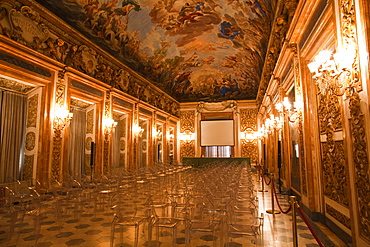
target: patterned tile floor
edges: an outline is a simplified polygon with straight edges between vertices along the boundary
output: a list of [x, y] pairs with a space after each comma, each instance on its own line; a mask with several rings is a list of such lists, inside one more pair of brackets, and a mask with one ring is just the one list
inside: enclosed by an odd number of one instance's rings
[[[111, 224], [113, 217], [113, 213], [108, 207], [95, 210], [93, 206], [88, 207], [86, 203], [83, 212], [75, 214], [73, 207], [70, 207], [67, 214], [63, 215], [63, 219], [58, 219], [57, 215], [50, 214], [43, 217], [37, 243], [35, 246], [35, 233], [32, 219], [25, 219], [23, 223], [17, 222], [12, 239], [6, 242], [5, 239], [7, 234], [10, 218], [4, 215], [0, 220], [0, 246], [28, 246], [49, 247], [47, 246], [60, 247], [70, 246], [103, 247], [110, 246], [110, 240]], [[240, 237], [236, 236], [230, 239], [229, 247], [255, 246], [282, 247], [293, 246], [293, 242], [291, 213], [271, 215], [265, 213], [267, 209], [271, 209], [271, 196], [270, 192], [265, 193], [257, 192], [259, 200], [259, 212], [264, 214], [264, 222], [263, 229], [258, 237]], [[314, 247], [318, 245], [303, 221], [297, 215], [298, 229], [298, 246]], [[121, 234], [117, 230], [115, 246], [129, 247], [133, 246], [134, 234], [134, 229], [126, 227], [123, 231], [123, 243], [119, 243]], [[213, 246], [212, 235], [206, 234], [197, 234], [192, 236], [191, 247], [208, 247]], [[165, 230], [160, 233], [158, 245], [162, 247], [172, 246], [172, 234], [170, 230]], [[185, 246], [184, 224], [180, 224], [178, 228], [177, 239], [177, 245], [181, 247]], [[140, 231], [138, 246], [148, 246], [147, 235], [147, 230], [144, 226]], [[282, 209], [289, 208], [289, 204], [283, 195], [279, 195], [279, 199]], [[259, 189], [260, 183], [255, 182], [255, 188]], [[156, 246], [157, 241], [153, 241], [151, 246]], [[216, 242], [217, 246], [220, 246], [219, 238]]]

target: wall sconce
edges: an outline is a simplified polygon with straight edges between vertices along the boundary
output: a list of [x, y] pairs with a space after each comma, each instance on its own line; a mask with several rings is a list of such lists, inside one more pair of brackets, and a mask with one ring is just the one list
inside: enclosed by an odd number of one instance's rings
[[268, 133], [270, 133], [274, 130], [278, 130], [282, 129], [283, 120], [279, 117], [275, 117], [272, 113], [268, 118], [266, 118], [263, 126], [264, 128], [264, 133], [265, 137]]
[[73, 113], [70, 112], [66, 109], [59, 106], [58, 105], [55, 109], [54, 125], [54, 129], [60, 131], [62, 131], [68, 124], [72, 118], [73, 117]]
[[117, 126], [117, 122], [115, 122], [112, 118], [106, 117], [103, 118], [103, 122], [104, 134], [106, 135], [110, 135], [113, 131], [116, 126]]
[[355, 51], [352, 49], [348, 49], [334, 54], [330, 51], [326, 50], [321, 51], [318, 55], [315, 56], [314, 61], [308, 64], [308, 67], [311, 73], [315, 73], [313, 77], [315, 79], [321, 93], [323, 94], [332, 93], [338, 96], [342, 96], [344, 93], [344, 89], [346, 89], [345, 81], [340, 79], [341, 75], [344, 74], [347, 76], [351, 76], [351, 69], [353, 64], [355, 60]]
[[169, 134], [168, 133], [167, 138], [169, 141], [173, 141], [174, 139], [174, 134]]
[[[297, 101], [293, 103], [293, 107], [289, 100], [287, 96], [285, 96], [282, 103], [277, 103], [275, 106], [279, 113], [284, 115], [288, 117], [288, 119], [290, 122], [294, 122], [302, 116], [302, 112], [303, 104], [301, 100], [297, 100]], [[279, 119], [282, 121], [280, 121], [281, 125], [283, 123], [283, 119]]]
[[159, 130], [157, 130], [153, 129], [153, 138], [160, 140], [162, 136], [162, 132]]
[[186, 142], [186, 143], [190, 143], [191, 141], [195, 140], [194, 133], [193, 133], [189, 131], [184, 131], [186, 132], [180, 133], [180, 140]]
[[138, 124], [134, 124], [132, 128], [133, 135], [136, 137], [137, 137], [141, 136], [144, 130], [144, 129], [141, 128]]
[[253, 131], [253, 129], [252, 128], [248, 128], [243, 132], [242, 133], [244, 134], [244, 138], [242, 139], [249, 140], [255, 140], [257, 137], [257, 132]]

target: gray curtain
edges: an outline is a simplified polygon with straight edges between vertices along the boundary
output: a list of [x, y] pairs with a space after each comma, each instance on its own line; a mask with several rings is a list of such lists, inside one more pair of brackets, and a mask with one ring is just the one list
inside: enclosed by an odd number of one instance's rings
[[83, 170], [85, 162], [85, 149], [86, 127], [86, 111], [84, 110], [72, 107], [73, 118], [71, 120], [69, 133], [68, 148], [69, 152], [68, 159], [68, 174], [72, 176], [75, 179], [80, 180]]
[[21, 180], [21, 171], [23, 163], [23, 151], [25, 140], [26, 117], [27, 113], [27, 96], [17, 93], [5, 91], [1, 91], [0, 102], [0, 178], [0, 184], [11, 178]]

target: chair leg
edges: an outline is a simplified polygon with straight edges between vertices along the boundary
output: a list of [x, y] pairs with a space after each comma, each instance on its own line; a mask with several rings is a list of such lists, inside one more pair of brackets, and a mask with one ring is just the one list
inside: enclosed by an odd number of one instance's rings
[[135, 228], [135, 238], [134, 247], [137, 247], [138, 246], [139, 234], [139, 225], [136, 225]]
[[173, 247], [176, 247], [177, 245], [177, 229], [175, 226], [173, 229]]
[[159, 237], [160, 231], [159, 233], [159, 228], [157, 225], [156, 230], [156, 246], [159, 247]]
[[148, 225], [148, 247], [149, 247], [153, 246], [151, 245], [152, 239], [152, 227], [150, 223]]
[[114, 243], [115, 228], [115, 225], [112, 225], [111, 230], [111, 236], [110, 243], [110, 247], [113, 247]]

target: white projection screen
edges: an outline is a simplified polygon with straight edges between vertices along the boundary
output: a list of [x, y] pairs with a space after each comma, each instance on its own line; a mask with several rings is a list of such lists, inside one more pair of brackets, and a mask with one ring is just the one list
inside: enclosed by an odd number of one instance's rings
[[204, 121], [204, 120], [200, 122], [200, 136], [201, 146], [235, 146], [234, 139], [234, 120], [210, 120]]

